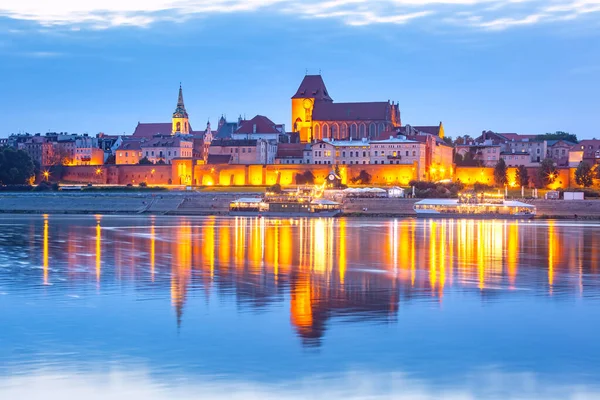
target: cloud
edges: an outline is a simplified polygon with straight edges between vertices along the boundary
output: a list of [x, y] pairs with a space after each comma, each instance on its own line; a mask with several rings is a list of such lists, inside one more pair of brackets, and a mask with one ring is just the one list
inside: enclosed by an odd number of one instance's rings
[[19, 1], [7, 1], [0, 3], [0, 16], [12, 19], [30, 21], [46, 26], [77, 26], [101, 29], [125, 26], [146, 27], [158, 21], [177, 21], [220, 14], [245, 13], [261, 11], [303, 18], [334, 19], [351, 26], [359, 26], [381, 24], [402, 24], [427, 19], [427, 24], [450, 24], [488, 30], [501, 30], [522, 26], [571, 20], [600, 13], [600, 0], [94, 0], [93, 0], [23, 0]]
[[506, 373], [489, 371], [465, 376], [453, 385], [428, 385], [426, 381], [416, 379], [401, 373], [350, 372], [345, 374], [322, 377], [307, 377], [294, 381], [274, 383], [260, 382], [223, 377], [197, 376], [182, 377], [177, 379], [160, 378], [145, 370], [135, 370], [113, 370], [109, 372], [39, 371], [0, 378], [0, 397], [8, 399], [51, 400], [99, 400], [103, 399], [120, 400], [140, 399], [153, 400], [165, 400], [169, 399], [190, 400], [194, 399], [229, 400], [297, 400], [309, 398], [342, 399], [451, 400], [498, 399], [545, 399], [550, 400], [562, 398], [596, 400], [600, 399], [600, 393], [597, 387], [582, 385], [562, 385], [556, 382], [543, 381], [531, 373]]

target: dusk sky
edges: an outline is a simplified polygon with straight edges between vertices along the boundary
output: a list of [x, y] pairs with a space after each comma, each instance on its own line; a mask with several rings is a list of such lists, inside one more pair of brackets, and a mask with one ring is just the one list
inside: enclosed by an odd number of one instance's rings
[[141, 0], [28, 0], [0, 2], [0, 138], [17, 132], [132, 133], [138, 122], [169, 122], [176, 103], [179, 83], [183, 84], [186, 105], [194, 130], [204, 129], [208, 119], [215, 124], [222, 113], [232, 120], [241, 114], [249, 118], [260, 113], [291, 129], [290, 101], [305, 73], [321, 72], [334, 101], [399, 101], [403, 124], [435, 125], [443, 120], [447, 135], [478, 135], [483, 130], [524, 133], [542, 133], [562, 130], [577, 134], [581, 138], [600, 137], [600, 0]]

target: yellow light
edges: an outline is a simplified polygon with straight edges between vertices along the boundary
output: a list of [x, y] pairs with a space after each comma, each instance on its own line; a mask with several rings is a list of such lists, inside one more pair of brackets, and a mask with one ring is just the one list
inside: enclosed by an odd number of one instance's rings
[[99, 175], [102, 173], [102, 169], [98, 168], [97, 170], [96, 168], [96, 174]]

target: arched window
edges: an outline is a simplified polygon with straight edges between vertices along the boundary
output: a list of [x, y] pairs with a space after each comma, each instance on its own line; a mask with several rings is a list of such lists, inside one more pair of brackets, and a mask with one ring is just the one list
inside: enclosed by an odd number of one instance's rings
[[335, 139], [339, 139], [339, 129], [338, 125], [334, 123], [331, 127], [331, 137]]
[[379, 128], [379, 132], [380, 134], [384, 132], [385, 130], [385, 125], [384, 123], [380, 123]]
[[340, 138], [344, 140], [348, 138], [348, 128], [346, 123], [342, 123], [341, 127], [341, 131]]
[[322, 138], [321, 133], [321, 129], [319, 124], [315, 124], [314, 129], [314, 139], [319, 140], [323, 139]]
[[372, 122], [369, 126], [369, 137], [372, 138], [375, 136], [376, 132], [376, 125], [373, 123]]
[[322, 139], [328, 138], [330, 137], [329, 132], [329, 126], [326, 124], [324, 124], [322, 128]]
[[181, 132], [181, 122], [177, 122], [176, 127], [176, 132]]
[[366, 128], [365, 124], [360, 124], [359, 129], [359, 138], [365, 138], [366, 136]]
[[350, 137], [354, 139], [356, 139], [358, 138], [357, 133], [357, 126], [354, 122], [350, 127]]

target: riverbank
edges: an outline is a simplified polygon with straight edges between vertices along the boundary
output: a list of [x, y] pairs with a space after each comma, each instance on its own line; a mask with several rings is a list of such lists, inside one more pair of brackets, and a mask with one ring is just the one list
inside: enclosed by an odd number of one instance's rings
[[[174, 191], [153, 193], [143, 192], [126, 193], [104, 192], [89, 193], [81, 192], [0, 193], [0, 213], [27, 214], [142, 214], [175, 215], [227, 215], [229, 202], [240, 197], [254, 197], [256, 193], [229, 192], [223, 193], [210, 193]], [[345, 216], [360, 217], [415, 217], [413, 206], [417, 199], [349, 199], [344, 202], [343, 210]], [[537, 207], [537, 219], [583, 219], [600, 220], [600, 200], [569, 201], [557, 200], [536, 200], [527, 202]]]

